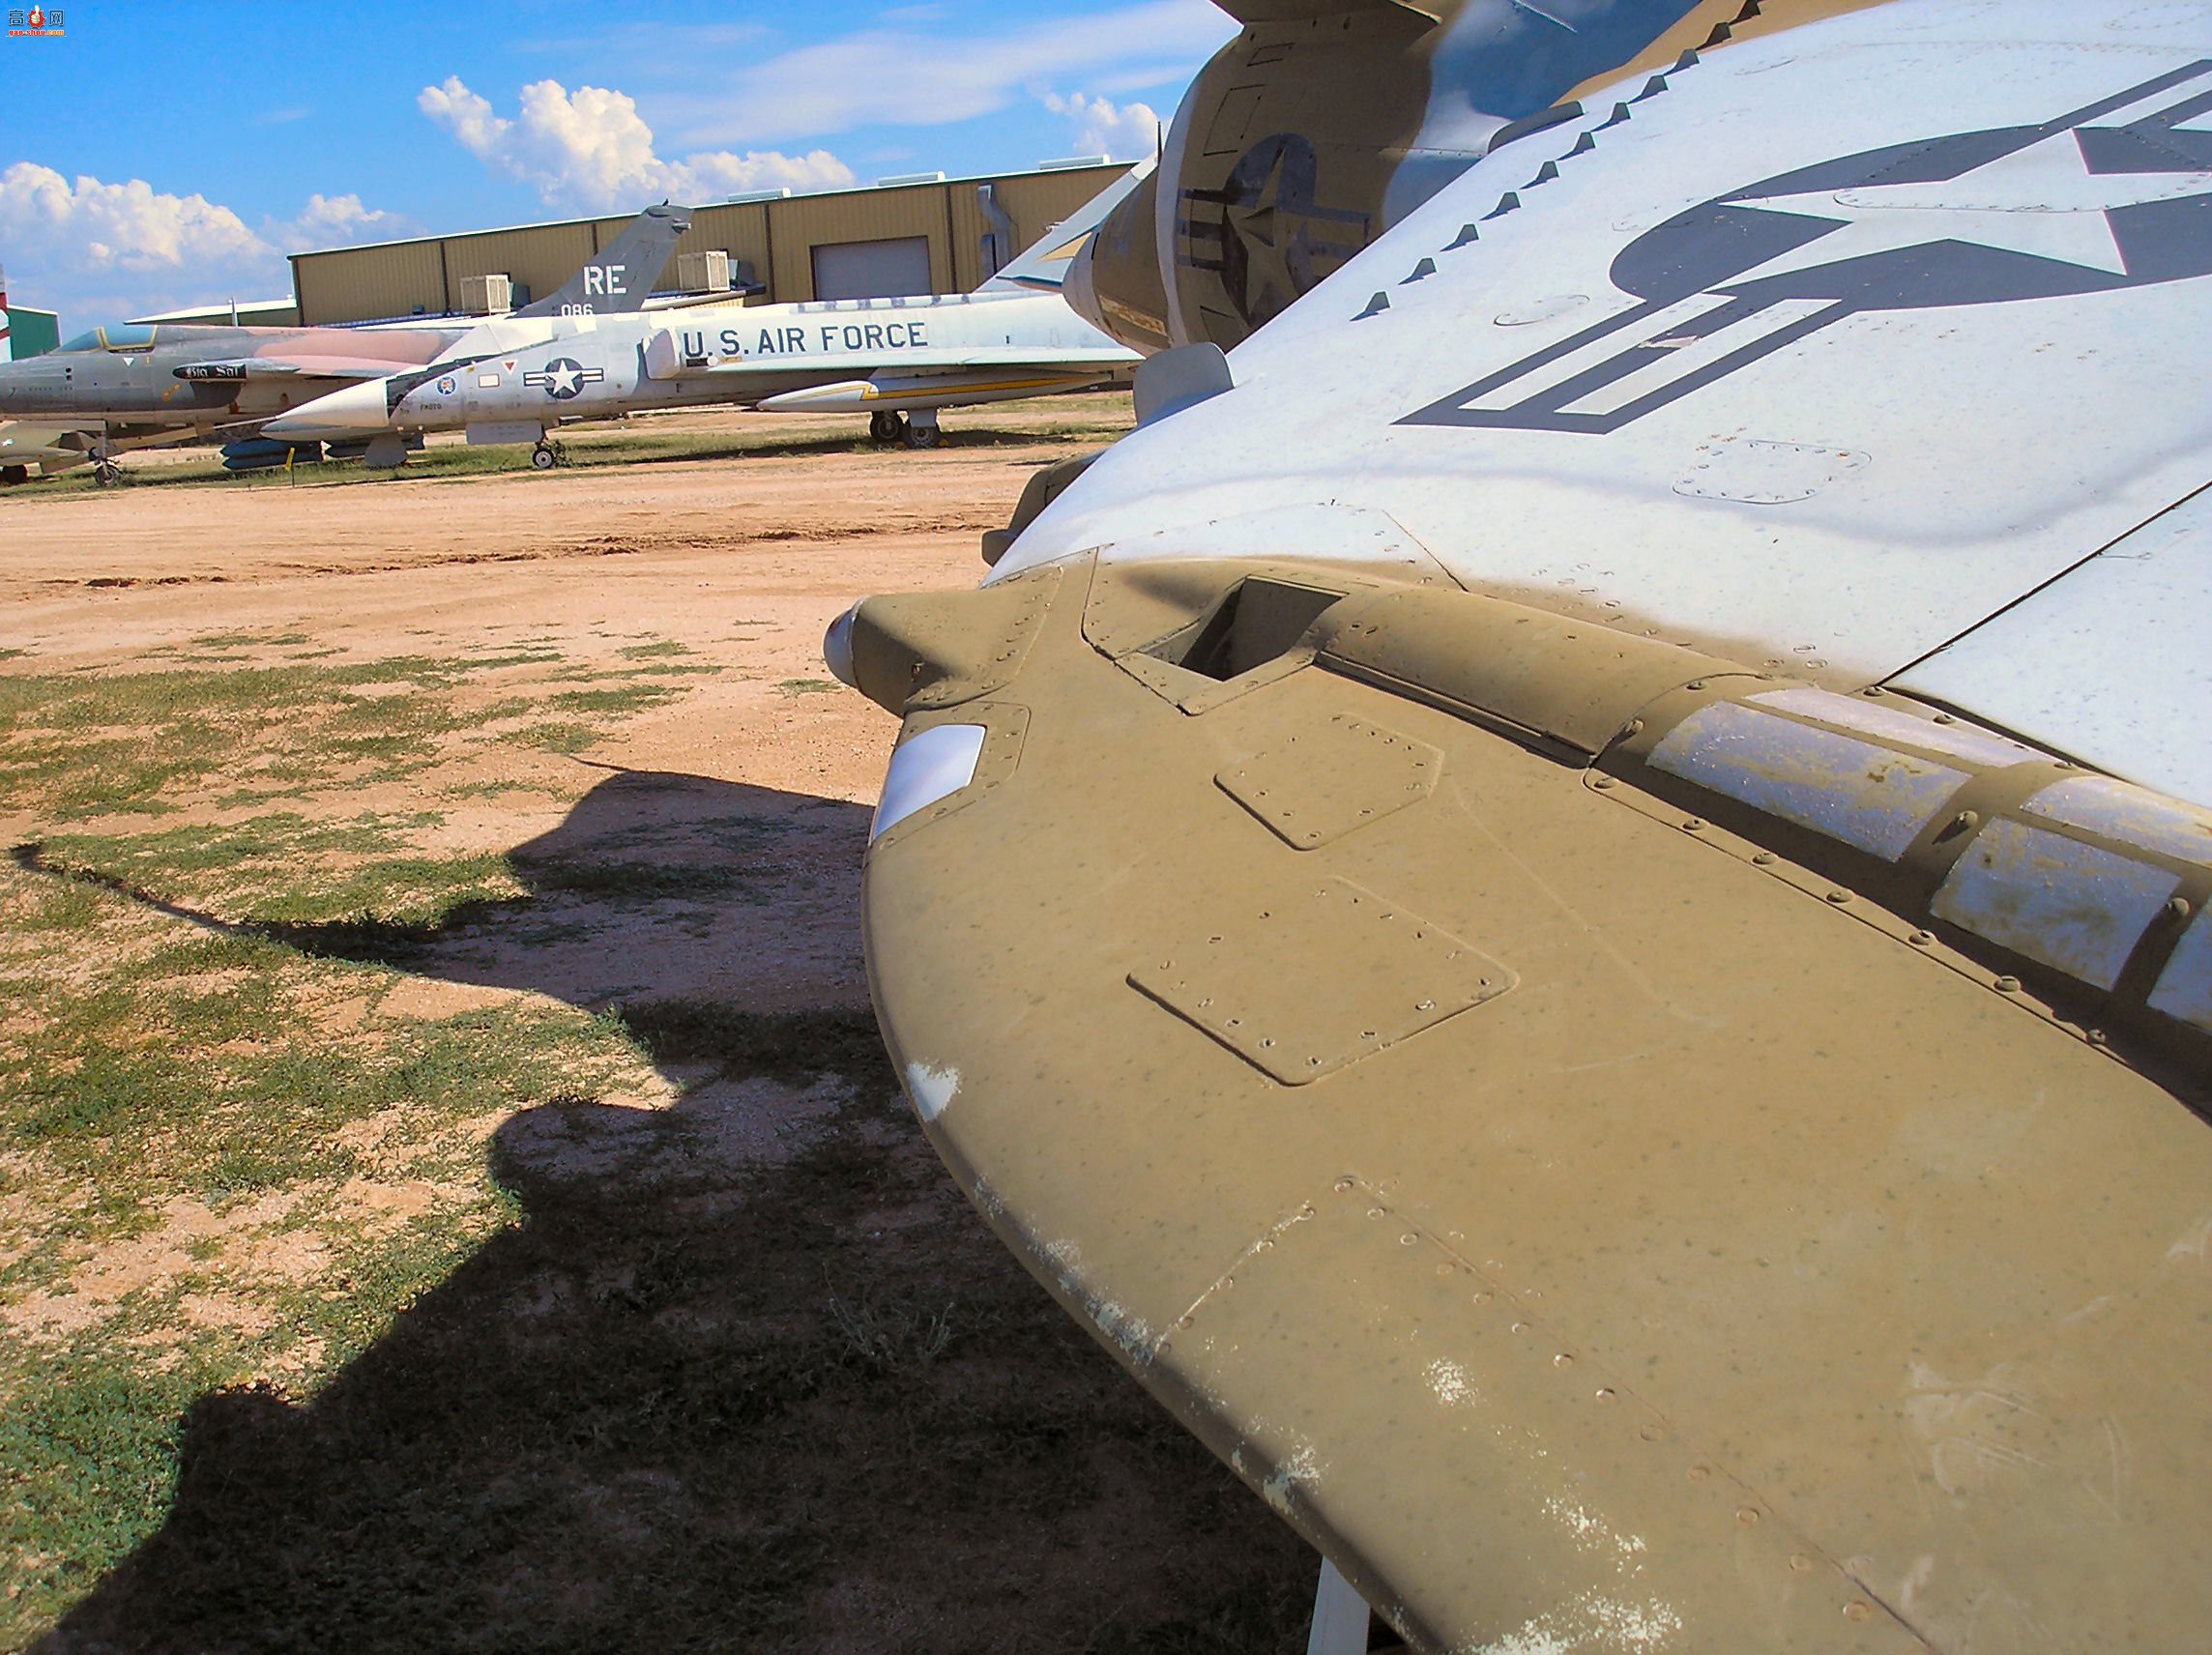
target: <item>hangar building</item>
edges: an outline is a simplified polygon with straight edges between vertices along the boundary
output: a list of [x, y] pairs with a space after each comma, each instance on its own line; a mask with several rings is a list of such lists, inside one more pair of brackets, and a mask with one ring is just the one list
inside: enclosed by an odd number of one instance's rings
[[[801, 194], [780, 191], [695, 207], [690, 227], [654, 285], [654, 292], [731, 291], [755, 304], [957, 292], [971, 290], [1121, 177], [1127, 167], [1087, 158], [1013, 174], [949, 180], [941, 174], [884, 180], [872, 187]], [[554, 290], [629, 220], [626, 214], [292, 254], [294, 300], [299, 322], [311, 325], [480, 313], [521, 305]]]

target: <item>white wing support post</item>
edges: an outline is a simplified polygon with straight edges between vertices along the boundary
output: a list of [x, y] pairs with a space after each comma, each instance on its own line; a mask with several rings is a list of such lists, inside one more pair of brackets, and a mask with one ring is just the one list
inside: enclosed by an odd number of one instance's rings
[[1319, 1573], [1313, 1618], [1305, 1655], [1367, 1655], [1371, 1626], [1371, 1610], [1334, 1564], [1324, 1555]]

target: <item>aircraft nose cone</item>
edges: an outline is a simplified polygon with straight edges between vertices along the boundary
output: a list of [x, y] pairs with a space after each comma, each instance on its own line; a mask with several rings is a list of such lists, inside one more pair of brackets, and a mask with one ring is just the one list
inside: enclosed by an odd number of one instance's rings
[[387, 380], [379, 379], [351, 385], [312, 400], [263, 424], [264, 433], [277, 437], [313, 438], [342, 437], [386, 430], [391, 425], [391, 412], [387, 397]]

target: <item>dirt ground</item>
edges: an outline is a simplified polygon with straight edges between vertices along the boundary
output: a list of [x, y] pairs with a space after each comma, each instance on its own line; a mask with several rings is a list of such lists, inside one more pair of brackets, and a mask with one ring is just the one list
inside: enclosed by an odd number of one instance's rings
[[[826, 682], [822, 630], [859, 595], [975, 582], [978, 534], [1001, 524], [1032, 469], [1075, 450], [1040, 405], [954, 417], [939, 451], [864, 451], [827, 421], [817, 442], [719, 457], [463, 477], [148, 486], [0, 498], [0, 684], [65, 698], [73, 686], [336, 674], [347, 716], [441, 698], [405, 764], [372, 754], [306, 768], [266, 713], [231, 766], [108, 804], [70, 794], [65, 765], [0, 744], [1, 917], [83, 900], [83, 940], [39, 957], [53, 1000], [0, 1012], [0, 1059], [30, 1051], [16, 1097], [0, 1075], [0, 1323], [27, 1355], [10, 1379], [34, 1428], [0, 1437], [0, 1481], [23, 1517], [0, 1628], [48, 1650], [332, 1648], [1257, 1651], [1301, 1647], [1311, 1557], [1023, 1278], [951, 1187], [900, 1107], [869, 1025], [856, 895], [868, 814], [897, 729], [875, 706]], [[106, 962], [186, 946], [230, 949], [148, 1025], [150, 1050], [261, 974], [291, 1032], [209, 1040], [210, 1062], [266, 1063], [325, 1042], [366, 1075], [398, 1050], [464, 1078], [435, 1127], [411, 1135], [405, 1091], [329, 1103], [297, 1167], [180, 1188], [95, 1188], [132, 1144], [122, 1127], [53, 1127], [35, 1050]], [[305, 851], [222, 854], [280, 821], [298, 847], [399, 833], [411, 878], [479, 881], [426, 924], [301, 901]], [[552, 1079], [481, 1046], [548, 1018], [580, 1056]], [[146, 1465], [143, 1521], [121, 1518], [123, 1437]], [[742, 434], [757, 417], [704, 415], [659, 430]], [[99, 1036], [51, 1068], [82, 1092]], [[226, 1366], [193, 1367], [193, 1341], [219, 1342]], [[252, 1079], [207, 1118], [237, 1119]], [[319, 878], [361, 871], [332, 851]], [[182, 1155], [159, 1119], [144, 1142]]]

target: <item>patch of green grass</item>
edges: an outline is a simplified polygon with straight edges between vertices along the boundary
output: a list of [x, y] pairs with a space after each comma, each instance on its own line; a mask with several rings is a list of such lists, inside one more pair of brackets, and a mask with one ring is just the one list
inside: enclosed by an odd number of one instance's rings
[[[483, 724], [547, 711], [613, 721], [665, 703], [683, 692], [680, 685], [635, 682], [505, 698], [480, 712], [464, 715], [451, 693], [472, 674], [558, 661], [558, 655], [535, 651], [474, 658], [406, 655], [364, 661], [32, 675], [0, 679], [0, 792], [60, 823], [114, 812], [159, 813], [175, 810], [177, 798], [249, 769], [254, 784], [220, 796], [239, 804], [254, 802], [261, 788], [298, 788], [343, 778], [355, 784], [402, 779], [439, 760], [451, 740]], [[603, 724], [581, 735], [575, 718], [555, 716], [510, 738], [556, 751], [577, 751], [603, 733]], [[682, 676], [713, 668], [657, 661], [622, 670], [623, 675]]]
[[552, 720], [538, 723], [504, 736], [502, 740], [555, 753], [571, 754], [583, 752], [597, 742], [606, 733], [603, 727], [566, 720]]
[[319, 854], [369, 855], [393, 850], [445, 820], [440, 812], [419, 811], [401, 814], [366, 814], [341, 821], [313, 821], [294, 812], [270, 813], [234, 824], [186, 827], [129, 834], [56, 833], [43, 841], [44, 854], [58, 864], [97, 867], [123, 879], [153, 871], [168, 879], [218, 869], [235, 870]]
[[837, 691], [842, 686], [832, 681], [817, 679], [793, 679], [780, 682], [776, 687], [783, 694], [794, 697], [808, 694]]
[[234, 650], [259, 647], [274, 648], [308, 645], [315, 642], [307, 633], [263, 634], [244, 631], [211, 634], [192, 638], [190, 646], [205, 650]]
[[538, 783], [509, 778], [497, 778], [465, 783], [449, 784], [438, 791], [441, 798], [457, 801], [499, 798], [515, 793], [533, 793], [555, 798], [554, 791]]
[[485, 655], [472, 655], [466, 658], [465, 664], [470, 671], [492, 670], [524, 665], [539, 665], [557, 662], [562, 658], [557, 651], [541, 650], [514, 650], [504, 653]]
[[[396, 1307], [333, 1344], [361, 1355], [312, 1401], [222, 1376], [221, 1360], [147, 1378], [67, 1359], [40, 1375], [0, 1437], [0, 1452], [36, 1468], [18, 1511], [0, 1517], [0, 1551], [22, 1587], [0, 1610], [19, 1639], [61, 1615], [72, 1640], [93, 1646], [350, 1651], [509, 1644], [524, 1612], [532, 1649], [826, 1649], [859, 1612], [903, 1655], [969, 1655], [983, 1625], [991, 1646], [1183, 1655], [1291, 1655], [1304, 1644], [1313, 1555], [1077, 1328], [999, 1245], [897, 1115], [880, 1050], [850, 1075], [859, 1099], [785, 1164], [758, 1169], [716, 1158], [711, 1118], [603, 1108], [581, 1096], [531, 1109], [494, 1143], [516, 1218], [465, 1253], [413, 1257], [396, 1281], [357, 1272], [353, 1296]], [[857, 1019], [820, 1013], [789, 1026], [795, 1058], [820, 1033], [815, 1075]]]
[[676, 698], [681, 692], [672, 686], [643, 683], [631, 683], [617, 687], [564, 691], [548, 697], [548, 705], [563, 711], [591, 713], [605, 716], [624, 716], [655, 707]]
[[694, 653], [686, 645], [671, 640], [662, 640], [651, 643], [625, 647], [619, 652], [624, 658], [632, 660], [688, 655]]
[[[206, 785], [256, 751], [295, 763], [358, 758], [426, 757], [457, 721], [442, 691], [452, 680], [445, 665], [421, 656], [337, 666], [240, 667], [219, 671], [166, 670], [0, 678], [0, 789], [61, 821], [112, 811], [170, 808], [175, 793]], [[396, 683], [409, 686], [394, 693], [364, 696], [354, 686]]]

